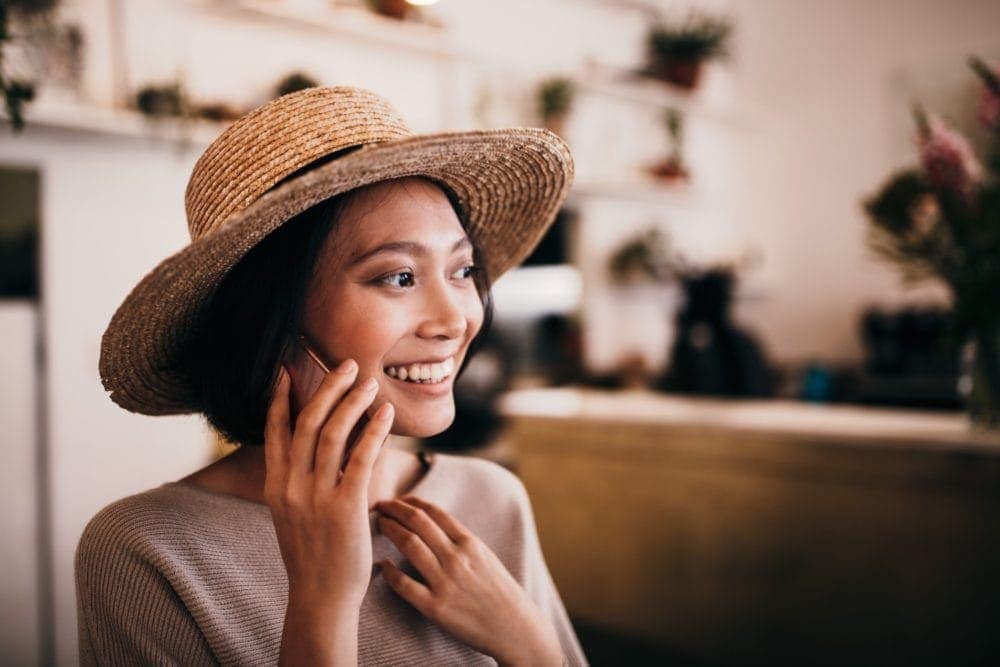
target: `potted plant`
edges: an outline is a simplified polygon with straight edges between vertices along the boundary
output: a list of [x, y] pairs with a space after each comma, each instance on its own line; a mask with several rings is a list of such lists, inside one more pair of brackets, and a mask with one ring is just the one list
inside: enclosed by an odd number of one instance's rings
[[366, 0], [368, 8], [377, 14], [399, 20], [405, 20], [410, 14], [414, 7], [406, 0]]
[[546, 128], [560, 135], [564, 133], [565, 121], [571, 109], [575, 91], [575, 85], [571, 79], [559, 77], [546, 80], [539, 86], [537, 100], [539, 113]]
[[670, 140], [669, 153], [664, 159], [648, 168], [648, 172], [658, 179], [671, 183], [682, 181], [687, 181], [690, 175], [683, 159], [683, 116], [679, 110], [671, 108], [666, 111], [664, 118]]
[[189, 105], [182, 87], [179, 82], [162, 85], [147, 85], [139, 89], [136, 95], [135, 102], [136, 109], [145, 115], [153, 118], [182, 117], [187, 115]]
[[647, 38], [648, 63], [644, 73], [686, 89], [696, 89], [700, 80], [703, 63], [711, 59], [728, 57], [728, 44], [733, 22], [726, 18], [697, 13], [693, 13], [681, 24], [672, 25], [662, 21], [652, 27]]
[[611, 256], [608, 263], [608, 268], [612, 282], [620, 285], [655, 284], [663, 284], [672, 281], [674, 268], [668, 239], [658, 228], [653, 227], [623, 242]]
[[38, 20], [45, 21], [58, 3], [58, 0], [0, 0], [0, 92], [3, 96], [7, 116], [14, 130], [19, 132], [23, 127], [23, 107], [35, 97], [35, 83], [12, 77], [3, 66], [3, 47], [12, 41], [10, 29], [10, 15], [16, 15], [23, 20]]
[[304, 72], [298, 71], [294, 71], [281, 79], [276, 86], [273, 97], [278, 97], [309, 88], [321, 85], [316, 79]]
[[918, 131], [916, 139], [920, 165], [896, 172], [863, 206], [870, 219], [869, 244], [878, 255], [899, 266], [905, 281], [938, 280], [948, 288], [953, 304], [952, 341], [970, 341], [974, 359], [967, 404], [974, 422], [988, 428], [1000, 428], [1000, 309], [997, 305], [997, 295], [1000, 291], [1000, 264], [997, 260], [1000, 244], [1000, 72], [976, 57], [969, 62], [983, 84], [978, 118], [990, 136], [989, 159], [984, 167], [967, 139], [943, 120], [917, 106], [913, 110]]

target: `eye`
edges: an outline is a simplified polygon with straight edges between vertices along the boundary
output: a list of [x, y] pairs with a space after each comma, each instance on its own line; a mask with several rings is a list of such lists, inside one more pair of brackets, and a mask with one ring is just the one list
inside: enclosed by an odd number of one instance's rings
[[413, 272], [408, 270], [398, 272], [381, 277], [376, 280], [377, 283], [384, 284], [400, 288], [412, 286], [414, 277]]
[[479, 272], [479, 267], [470, 264], [463, 267], [456, 272], [460, 279], [468, 279], [473, 277], [475, 273]]

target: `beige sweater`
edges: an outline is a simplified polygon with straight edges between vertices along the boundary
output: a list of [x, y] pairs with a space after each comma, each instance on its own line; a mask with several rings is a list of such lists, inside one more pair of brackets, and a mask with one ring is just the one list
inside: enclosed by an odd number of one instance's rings
[[[278, 662], [287, 594], [287, 579], [267, 505], [209, 491], [183, 482], [171, 482], [115, 502], [101, 510], [86, 526], [75, 554], [81, 665], [168, 664], [193, 665], [264, 665]], [[570, 665], [587, 665], [586, 660], [543, 558], [528, 497], [520, 479], [499, 465], [484, 460], [437, 453], [433, 463], [411, 492], [441, 505], [488, 544], [556, 628]], [[360, 610], [358, 655], [360, 665], [496, 665], [496, 661], [462, 644], [417, 612], [376, 575], [369, 586]], [[372, 523], [374, 560], [387, 557], [399, 565], [405, 560], [388, 538], [376, 532], [374, 513]], [[402, 569], [416, 574], [407, 562]]]

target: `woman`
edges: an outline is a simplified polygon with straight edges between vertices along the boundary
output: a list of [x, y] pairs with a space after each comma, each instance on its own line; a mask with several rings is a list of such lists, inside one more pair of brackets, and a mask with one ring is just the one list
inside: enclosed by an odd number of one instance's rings
[[572, 159], [564, 143], [551, 133], [533, 128], [414, 136], [387, 102], [366, 90], [342, 87], [311, 89], [280, 98], [243, 117], [213, 143], [195, 166], [185, 199], [193, 242], [145, 277], [117, 311], [102, 341], [101, 374], [113, 400], [126, 409], [147, 414], [201, 412], [238, 450], [192, 475], [108, 505], [88, 523], [75, 555], [82, 664], [587, 664], [542, 557], [527, 496], [516, 476], [487, 461], [447, 455], [417, 457], [384, 444], [389, 435], [425, 437], [442, 431], [454, 420], [453, 380], [465, 366], [490, 318], [489, 284], [527, 256], [553, 219], [572, 182]]

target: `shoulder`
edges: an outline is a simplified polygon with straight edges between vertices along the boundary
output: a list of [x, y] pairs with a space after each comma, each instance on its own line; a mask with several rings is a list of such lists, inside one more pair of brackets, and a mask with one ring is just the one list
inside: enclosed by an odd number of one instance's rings
[[184, 525], [196, 514], [195, 510], [186, 494], [174, 484], [165, 484], [158, 487], [119, 499], [105, 506], [94, 515], [86, 525], [80, 541], [88, 543], [104, 536], [115, 536], [130, 542], [159, 534]]
[[97, 567], [106, 568], [109, 561], [147, 562], [161, 569], [171, 562], [185, 561], [202, 548], [209, 539], [217, 540], [234, 526], [246, 527], [254, 505], [246, 501], [236, 501], [176, 483], [167, 483], [158, 487], [114, 501], [97, 512], [85, 526], [76, 549], [75, 564], [78, 573]]
[[170, 525], [178, 523], [176, 510], [165, 500], [157, 488], [117, 500], [104, 507], [89, 520], [82, 533], [76, 548], [74, 563], [78, 581], [94, 578], [98, 571], [119, 567], [126, 563], [135, 564], [139, 555], [151, 559], [156, 550], [156, 545]]
[[468, 496], [488, 497], [492, 501], [502, 500], [520, 506], [528, 505], [528, 494], [520, 478], [512, 471], [494, 461], [470, 455], [457, 455], [436, 453], [437, 465], [442, 465], [441, 476], [447, 478], [455, 488], [460, 489]]
[[502, 542], [533, 528], [533, 516], [527, 492], [519, 477], [513, 472], [495, 462], [473, 456], [442, 454], [438, 453], [435, 465], [441, 466], [419, 495], [426, 495], [427, 499], [437, 503], [452, 513], [467, 526], [489, 542]]

